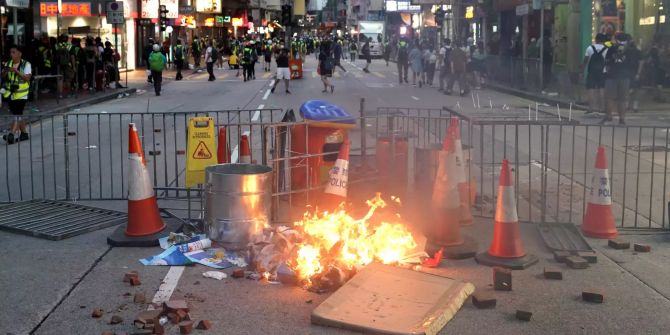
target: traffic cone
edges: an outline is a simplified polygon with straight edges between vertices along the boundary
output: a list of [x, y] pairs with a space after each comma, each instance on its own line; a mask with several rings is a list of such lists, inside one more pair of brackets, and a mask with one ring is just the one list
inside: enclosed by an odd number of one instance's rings
[[178, 223], [171, 222], [170, 227], [176, 229], [166, 229], [166, 224], [161, 216], [153, 189], [151, 178], [146, 166], [146, 162], [135, 124], [129, 123], [129, 147], [128, 155], [129, 159], [128, 178], [128, 221], [125, 229], [119, 227], [108, 239], [108, 244], [115, 246], [153, 246], [158, 245], [158, 239], [172, 231], [177, 230], [182, 226]]
[[347, 196], [348, 182], [349, 156], [351, 140], [346, 140], [340, 145], [338, 156], [336, 161], [329, 173], [329, 177], [324, 191], [323, 204], [330, 208], [334, 208], [344, 201], [346, 201]]
[[611, 207], [612, 203], [610, 183], [608, 171], [608, 165], [604, 146], [599, 146], [591, 182], [590, 198], [586, 210], [581, 229], [584, 235], [595, 238], [606, 239], [612, 239], [618, 236]]
[[227, 146], [226, 127], [220, 127], [219, 130], [217, 150], [217, 160], [218, 164], [230, 163], [230, 154], [229, 150]]
[[460, 200], [456, 175], [459, 163], [457, 159], [453, 132], [447, 134], [443, 144], [443, 148], [438, 155], [439, 163], [433, 188], [432, 201], [433, 217], [437, 220], [428, 231], [426, 250], [427, 254], [433, 254], [440, 248], [444, 248], [444, 258], [459, 259], [476, 256], [476, 243], [470, 238], [466, 238], [461, 233], [460, 221], [461, 215]]
[[458, 189], [460, 202], [461, 212], [460, 220], [459, 221], [461, 225], [471, 225], [473, 222], [473, 218], [471, 212], [471, 206], [472, 202], [470, 201], [471, 185], [467, 178], [465, 168], [465, 163], [463, 158], [463, 154], [459, 120], [457, 117], [452, 117], [449, 124], [447, 132], [451, 132], [453, 138], [456, 158], [459, 163], [456, 172], [456, 179], [458, 183]]
[[513, 184], [512, 175], [509, 166], [508, 160], [503, 160], [499, 182], [495, 220], [494, 227], [494, 235], [489, 250], [476, 256], [477, 262], [485, 265], [506, 267], [512, 269], [524, 269], [536, 263], [539, 259], [535, 256], [530, 254], [526, 254], [521, 240]]
[[242, 135], [240, 139], [239, 150], [239, 157], [238, 162], [242, 164], [251, 164], [251, 151], [248, 136], [246, 135]]

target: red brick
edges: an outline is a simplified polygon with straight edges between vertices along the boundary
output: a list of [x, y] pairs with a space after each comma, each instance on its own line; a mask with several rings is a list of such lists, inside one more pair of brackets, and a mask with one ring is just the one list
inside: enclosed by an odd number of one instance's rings
[[630, 243], [626, 241], [619, 239], [614, 239], [612, 240], [608, 240], [608, 246], [614, 249], [621, 250], [630, 248]]
[[93, 310], [91, 316], [94, 318], [101, 318], [104, 313], [104, 311], [102, 309], [98, 308]]
[[167, 314], [167, 316], [171, 323], [176, 324], [178, 324], [181, 320], [178, 314], [176, 313], [171, 312]]
[[196, 327], [196, 329], [203, 330], [207, 330], [211, 329], [212, 326], [211, 321], [207, 320], [203, 320], [199, 321]]
[[582, 292], [582, 300], [595, 303], [603, 303], [604, 301], [604, 291], [599, 289], [587, 289]]
[[511, 270], [505, 268], [497, 267], [493, 267], [493, 275], [494, 289], [500, 291], [512, 291], [512, 274]]
[[234, 278], [244, 278], [245, 276], [245, 271], [241, 269], [238, 269], [233, 271], [232, 276]]
[[516, 318], [519, 320], [526, 321], [530, 321], [532, 316], [532, 312], [527, 310], [523, 310], [519, 309], [520, 310], [516, 310]]
[[189, 334], [192, 332], [193, 328], [193, 321], [183, 321], [179, 323], [180, 334]]
[[134, 303], [144, 304], [146, 301], [146, 297], [144, 293], [142, 292], [136, 292], [134, 296]]
[[171, 312], [175, 313], [179, 310], [184, 310], [185, 312], [189, 312], [189, 307], [186, 301], [184, 300], [171, 300], [164, 303], [164, 308], [167, 313]]
[[138, 314], [138, 315], [135, 320], [135, 322], [140, 322], [144, 324], [144, 329], [148, 325], [158, 324], [159, 323], [159, 319], [161, 315], [162, 310], [152, 310], [150, 311], [144, 311]]
[[566, 258], [566, 263], [570, 268], [577, 269], [584, 269], [588, 268], [589, 264], [586, 259], [583, 258], [578, 256], [571, 256]]
[[635, 243], [634, 246], [634, 251], [639, 252], [650, 252], [651, 250], [651, 246], [649, 245]]
[[549, 266], [545, 266], [547, 267], [544, 267], [544, 277], [547, 279], [562, 280], [563, 278], [562, 273], [558, 268]]
[[131, 286], [137, 286], [141, 285], [141, 280], [140, 282], [139, 277], [131, 277], [129, 280]]
[[576, 255], [585, 259], [589, 263], [593, 264], [597, 263], [597, 256], [595, 252], [591, 251], [580, 251], [576, 253]]
[[113, 324], [118, 324], [123, 322], [123, 318], [122, 317], [117, 315], [113, 315], [110, 320], [110, 324], [115, 325]]
[[484, 292], [475, 292], [472, 296], [472, 301], [473, 305], [479, 309], [484, 309], [495, 308], [497, 301], [494, 295], [490, 293]]
[[554, 259], [558, 262], [560, 263], [564, 263], [566, 258], [572, 255], [569, 252], [565, 251], [554, 251]]
[[164, 326], [163, 326], [159, 323], [154, 325], [153, 334], [156, 335], [163, 335], [165, 334], [165, 330]]
[[181, 321], [185, 321], [190, 320], [190, 315], [184, 310], [178, 310], [176, 313]]
[[123, 282], [129, 282], [130, 280], [130, 278], [134, 277], [139, 278], [139, 275], [137, 271], [131, 271], [124, 274]]

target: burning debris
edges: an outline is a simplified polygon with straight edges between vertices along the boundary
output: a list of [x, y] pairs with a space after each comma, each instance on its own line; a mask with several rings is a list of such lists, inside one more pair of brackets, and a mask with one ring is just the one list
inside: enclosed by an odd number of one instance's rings
[[[352, 277], [358, 269], [374, 261], [386, 264], [404, 264], [420, 262], [419, 256], [426, 256], [425, 253], [408, 255], [417, 245], [412, 235], [396, 213], [391, 221], [387, 216], [380, 218], [375, 212], [388, 206], [379, 193], [375, 197], [366, 202], [369, 208], [363, 218], [355, 219], [343, 206], [331, 213], [314, 211], [305, 213], [303, 219], [295, 223], [293, 228], [283, 226], [255, 235], [249, 247], [254, 266], [261, 276], [271, 281], [278, 279], [284, 283], [296, 283], [318, 292], [336, 289]], [[392, 198], [393, 202], [400, 203], [397, 198]]]

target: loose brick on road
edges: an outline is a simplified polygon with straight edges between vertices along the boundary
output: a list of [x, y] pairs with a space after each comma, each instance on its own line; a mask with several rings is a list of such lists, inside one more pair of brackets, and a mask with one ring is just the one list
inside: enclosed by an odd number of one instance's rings
[[546, 279], [561, 280], [563, 279], [562, 271], [559, 269], [555, 267], [549, 266], [545, 266], [544, 269], [544, 276]]
[[516, 311], [516, 318], [519, 320], [526, 321], [530, 321], [532, 316], [532, 312], [526, 309], [519, 309], [517, 310]]
[[649, 252], [651, 251], [651, 247], [650, 245], [634, 243], [634, 251], [639, 252]]
[[114, 325], [115, 324], [119, 324], [123, 322], [123, 318], [121, 316], [117, 315], [113, 315], [110, 320], [110, 324]]
[[203, 330], [207, 330], [211, 329], [212, 326], [211, 321], [207, 320], [203, 320], [199, 321], [196, 327], [196, 329]]
[[473, 305], [479, 309], [484, 309], [495, 308], [497, 301], [494, 295], [490, 293], [486, 292], [475, 292], [472, 296]]
[[493, 273], [494, 289], [500, 291], [512, 291], [512, 274], [511, 270], [505, 268], [499, 267], [493, 267]]
[[136, 292], [134, 296], [134, 303], [144, 304], [146, 301], [146, 297], [144, 293], [142, 292]]
[[576, 253], [576, 255], [583, 258], [587, 260], [587, 262], [593, 264], [597, 263], [597, 256], [595, 252], [591, 251], [580, 251]]
[[571, 256], [566, 258], [566, 263], [570, 268], [577, 269], [584, 269], [588, 268], [589, 264], [587, 260], [581, 257], [577, 256]]
[[124, 274], [123, 282], [130, 282], [130, 279], [134, 277], [137, 278], [139, 278], [139, 275], [137, 271], [131, 271]]
[[94, 318], [101, 318], [104, 313], [103, 309], [97, 308], [92, 311], [91, 316]]
[[180, 310], [184, 310], [185, 312], [189, 312], [189, 308], [187, 302], [184, 300], [171, 300], [164, 303], [164, 307], [166, 312], [171, 312], [175, 313]]
[[608, 246], [614, 249], [621, 250], [630, 248], [630, 243], [626, 241], [619, 239], [611, 239], [613, 240], [608, 240]]
[[566, 258], [572, 255], [569, 252], [565, 251], [554, 251], [554, 259], [558, 262], [560, 263], [564, 263]]
[[131, 277], [129, 280], [131, 286], [137, 286], [141, 285], [141, 282], [139, 278], [137, 277]]
[[600, 289], [591, 288], [591, 289], [584, 290], [582, 293], [582, 299], [585, 301], [596, 303], [603, 303], [604, 301], [604, 291]]
[[192, 332], [193, 328], [193, 321], [184, 321], [179, 323], [180, 334], [189, 334]]

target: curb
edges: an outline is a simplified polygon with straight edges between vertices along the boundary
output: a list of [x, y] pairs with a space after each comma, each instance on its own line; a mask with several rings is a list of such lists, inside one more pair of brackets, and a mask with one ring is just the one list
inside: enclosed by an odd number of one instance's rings
[[111, 100], [116, 99], [119, 94], [131, 94], [136, 92], [138, 90], [135, 88], [127, 88], [120, 90], [116, 91], [112, 94], [101, 95], [84, 100], [77, 100], [77, 102], [61, 106], [56, 107], [49, 110], [40, 111], [40, 115], [41, 113], [48, 114], [56, 114], [70, 111], [74, 109], [91, 105]]
[[[490, 89], [515, 96], [534, 101], [554, 105], [558, 104], [562, 107], [569, 107], [571, 102], [561, 99], [553, 98], [548, 96], [540, 95], [535, 94], [520, 90], [495, 84], [487, 83], [482, 85]], [[573, 102], [572, 105], [573, 108], [581, 110], [587, 110], [588, 106], [580, 104]]]

